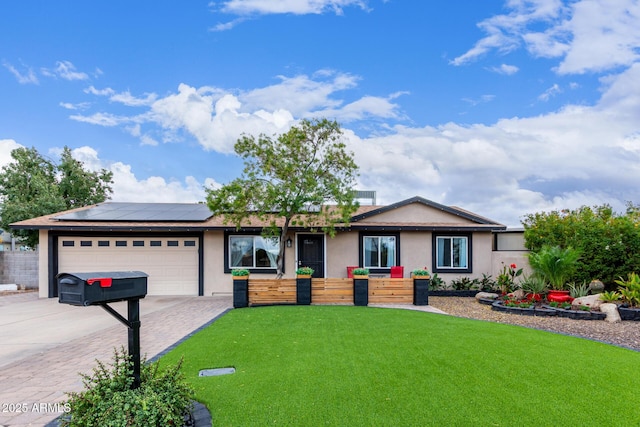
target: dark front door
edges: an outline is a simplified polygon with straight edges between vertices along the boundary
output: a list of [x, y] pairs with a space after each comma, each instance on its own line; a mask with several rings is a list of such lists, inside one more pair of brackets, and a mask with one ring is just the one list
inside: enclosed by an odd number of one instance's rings
[[298, 267], [309, 267], [313, 269], [314, 273], [312, 277], [317, 278], [324, 278], [324, 235], [298, 235], [297, 244], [298, 242]]

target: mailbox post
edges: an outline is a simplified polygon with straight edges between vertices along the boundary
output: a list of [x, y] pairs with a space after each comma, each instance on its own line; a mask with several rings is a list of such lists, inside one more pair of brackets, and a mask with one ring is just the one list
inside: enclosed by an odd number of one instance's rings
[[[81, 306], [99, 305], [128, 328], [128, 352], [133, 361], [134, 375], [132, 388], [138, 388], [140, 384], [140, 318], [139, 301], [147, 295], [147, 274], [139, 271], [127, 271], [123, 272], [64, 273], [60, 273], [56, 276], [59, 292], [59, 303]], [[127, 300], [127, 319], [111, 307], [107, 303]]]

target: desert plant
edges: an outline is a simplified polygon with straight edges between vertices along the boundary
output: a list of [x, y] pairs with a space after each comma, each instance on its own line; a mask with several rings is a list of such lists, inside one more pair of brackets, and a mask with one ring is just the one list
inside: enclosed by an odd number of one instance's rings
[[566, 282], [571, 278], [575, 270], [577, 261], [580, 257], [580, 252], [570, 247], [563, 249], [558, 246], [552, 246], [544, 245], [540, 251], [529, 253], [529, 261], [532, 269], [550, 283], [551, 287], [556, 290], [564, 290], [566, 286]]
[[585, 282], [584, 282], [580, 285], [578, 285], [574, 283], [571, 283], [568, 285], [570, 293], [570, 296], [574, 298], [578, 298], [586, 296], [589, 294], [589, 284]]
[[520, 287], [525, 293], [534, 294], [542, 294], [546, 292], [547, 288], [547, 284], [545, 280], [539, 275], [534, 274], [529, 276], [524, 276], [520, 282]]
[[600, 300], [601, 300], [608, 303], [612, 303], [620, 300], [621, 295], [618, 292], [614, 291], [605, 291], [600, 294]]
[[184, 425], [184, 417], [192, 408], [192, 398], [193, 392], [180, 371], [182, 359], [175, 365], [159, 370], [159, 363], [147, 363], [143, 360], [141, 364], [141, 382], [138, 388], [132, 389], [133, 362], [122, 346], [120, 350], [114, 349], [113, 362], [110, 366], [98, 360], [92, 375], [81, 374], [85, 391], [68, 393], [70, 413], [62, 418], [60, 425], [72, 427], [77, 426], [178, 426]]
[[314, 273], [314, 269], [304, 266], [306, 267], [300, 267], [297, 269], [296, 270], [296, 274], [301, 275], [311, 275]]
[[234, 276], [247, 276], [250, 274], [249, 270], [245, 269], [232, 269], [231, 273], [233, 277]]
[[631, 307], [640, 307], [640, 276], [634, 272], [628, 274], [628, 278], [629, 279], [625, 280], [621, 277], [617, 280], [614, 281], [619, 285], [618, 290], [620, 294], [620, 299]]

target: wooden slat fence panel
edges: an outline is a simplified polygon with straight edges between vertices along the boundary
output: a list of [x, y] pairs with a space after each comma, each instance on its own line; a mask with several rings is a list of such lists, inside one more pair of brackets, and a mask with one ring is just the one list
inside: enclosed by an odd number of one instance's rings
[[249, 305], [270, 304], [296, 303], [296, 279], [249, 279]]
[[413, 278], [369, 278], [369, 303], [376, 304], [409, 304], [413, 303]]
[[348, 278], [321, 278], [317, 279], [312, 279], [312, 304], [353, 304], [353, 280]]
[[[270, 304], [296, 304], [296, 279], [249, 279], [249, 305]], [[413, 278], [369, 278], [369, 303], [376, 304], [413, 304]], [[312, 280], [312, 304], [353, 304], [353, 280], [348, 278], [321, 278]]]

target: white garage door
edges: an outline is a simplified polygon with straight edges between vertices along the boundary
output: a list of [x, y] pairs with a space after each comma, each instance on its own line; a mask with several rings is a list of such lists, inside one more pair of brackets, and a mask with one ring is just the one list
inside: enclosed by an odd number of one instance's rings
[[58, 271], [74, 273], [100, 271], [126, 271], [137, 270], [148, 274], [148, 295], [198, 295], [198, 239], [194, 237], [74, 237], [59, 236], [58, 245]]

